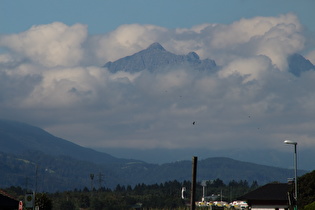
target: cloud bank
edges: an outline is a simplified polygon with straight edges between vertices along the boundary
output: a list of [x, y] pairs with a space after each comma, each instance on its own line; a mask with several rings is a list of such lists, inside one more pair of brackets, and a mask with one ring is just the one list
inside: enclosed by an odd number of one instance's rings
[[[315, 72], [310, 70], [297, 78], [288, 72], [287, 58], [290, 54], [308, 52], [304, 55], [313, 62], [315, 53], [314, 45], [305, 45], [315, 41], [305, 34], [305, 30], [295, 15], [286, 14], [275, 17], [257, 17], [250, 19], [241, 19], [229, 25], [207, 23], [189, 28], [170, 29], [152, 25], [122, 25], [110, 33], [90, 36], [86, 25], [80, 24], [69, 26], [59, 22], [34, 26], [25, 32], [0, 36], [0, 111], [2, 118], [24, 121], [41, 127], [58, 136], [88, 147], [167, 148], [209, 148], [213, 149], [252, 148], [282, 148], [283, 139], [298, 139], [302, 147], [315, 147], [314, 136], [315, 120], [313, 116], [315, 112], [314, 84]], [[130, 55], [146, 48], [154, 42], [160, 42], [170, 53], [185, 54], [194, 50], [202, 59], [209, 58], [214, 59], [219, 66], [217, 75], [194, 71], [184, 67], [151, 73], [146, 71], [132, 74], [126, 72], [110, 73], [107, 69], [102, 67], [105, 63]]]

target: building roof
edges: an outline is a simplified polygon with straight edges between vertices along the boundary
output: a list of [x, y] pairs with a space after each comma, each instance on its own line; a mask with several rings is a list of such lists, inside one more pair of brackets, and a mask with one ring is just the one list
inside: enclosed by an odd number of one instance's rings
[[288, 200], [288, 196], [289, 186], [287, 183], [270, 183], [258, 188], [255, 190], [248, 193], [244, 195], [239, 198], [241, 200], [254, 200], [259, 201], [257, 200], [264, 201], [286, 201]]
[[0, 190], [0, 209], [17, 209], [19, 204], [19, 201], [15, 199], [2, 190]]

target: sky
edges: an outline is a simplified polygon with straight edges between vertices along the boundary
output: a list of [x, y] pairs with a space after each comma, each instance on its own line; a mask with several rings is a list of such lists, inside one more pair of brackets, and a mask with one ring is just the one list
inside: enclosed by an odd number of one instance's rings
[[[97, 1], [70, 0], [66, 1], [45, 1], [39, 0], [19, 1], [1, 0], [0, 17], [0, 114], [1, 118], [25, 122], [42, 128], [56, 136], [66, 139], [82, 146], [101, 149], [127, 148], [134, 149], [208, 149], [214, 150], [243, 149], [247, 150], [264, 149], [289, 150], [283, 144], [283, 139], [291, 139], [297, 141], [300, 149], [315, 149], [315, 100], [314, 87], [315, 71], [306, 72], [297, 78], [288, 72], [287, 56], [298, 52], [315, 64], [315, 12], [315, 0], [294, 1], [290, 0], [237, 0], [163, 1], [126, 0], [114, 1], [109, 0]], [[112, 73], [102, 66], [106, 63], [135, 53], [146, 48], [154, 42], [158, 42], [167, 50], [176, 54], [186, 54], [194, 50], [202, 59], [214, 59], [220, 68], [217, 74], [213, 75], [192, 71], [186, 68], [166, 70], [153, 74], [145, 71], [134, 74], [124, 72]]]

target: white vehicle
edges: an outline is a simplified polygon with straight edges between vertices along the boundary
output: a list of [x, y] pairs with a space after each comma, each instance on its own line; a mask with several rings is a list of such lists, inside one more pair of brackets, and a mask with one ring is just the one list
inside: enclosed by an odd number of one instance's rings
[[248, 205], [246, 201], [234, 201], [231, 203], [231, 207], [232, 206], [235, 208], [239, 209], [243, 209], [248, 208]]

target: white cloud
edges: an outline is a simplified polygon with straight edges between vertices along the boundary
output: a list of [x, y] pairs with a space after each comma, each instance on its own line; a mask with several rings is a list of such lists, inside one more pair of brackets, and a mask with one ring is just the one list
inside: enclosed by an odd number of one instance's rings
[[105, 85], [104, 73], [106, 72], [102, 69], [93, 67], [86, 68], [78, 67], [72, 68], [58, 68], [43, 72], [42, 75], [43, 78], [40, 84], [37, 85], [27, 99], [23, 102], [23, 106], [32, 107], [36, 107], [36, 106], [48, 108], [57, 107], [79, 106], [83, 103], [92, 103], [97, 95], [95, 95], [97, 90], [98, 86], [104, 83], [104, 87]]
[[266, 73], [267, 71], [271, 71], [274, 69], [269, 58], [265, 56], [255, 56], [257, 57], [252, 57], [248, 58], [238, 59], [231, 62], [218, 73], [222, 77], [226, 77], [234, 74], [238, 74], [244, 77], [244, 81], [245, 83], [251, 81], [251, 80], [260, 79], [262, 74]]
[[34, 26], [28, 30], [19, 34], [7, 35], [2, 36], [0, 40], [0, 45], [4, 46], [17, 53], [35, 62], [48, 67], [61, 66], [74, 66], [78, 64], [82, 58], [83, 54], [82, 48], [81, 46], [87, 36], [87, 27], [81, 24], [77, 24], [72, 26], [68, 26], [60, 22], [56, 22], [51, 24]]
[[[216, 25], [214, 28], [214, 34], [211, 40], [212, 47], [220, 48], [225, 48], [229, 47], [233, 48], [233, 46], [246, 43], [255, 37], [259, 37], [264, 36], [274, 29], [281, 29], [290, 34], [301, 30], [301, 25], [298, 20], [296, 16], [292, 14], [288, 14], [286, 15], [282, 15], [278, 17], [257, 17], [250, 19], [243, 19], [236, 21], [230, 25]], [[286, 33], [280, 35], [288, 36]], [[276, 38], [277, 34], [276, 32], [275, 36]]]
[[[28, 122], [44, 127], [56, 135], [86, 146], [103, 147], [117, 146], [141, 148], [167, 147], [172, 148], [234, 148], [241, 143], [249, 148], [260, 147], [277, 147], [275, 141], [279, 139], [279, 146], [289, 134], [309, 146], [315, 146], [310, 140], [314, 134], [313, 124], [314, 102], [313, 91], [314, 72], [308, 72], [297, 78], [286, 71], [286, 59], [289, 54], [305, 50], [310, 52], [306, 57], [313, 61], [314, 51], [303, 44], [311, 37], [305, 37], [300, 23], [295, 15], [289, 14], [276, 17], [258, 17], [250, 19], [242, 19], [229, 25], [215, 24], [204, 24], [186, 29], [169, 29], [152, 25], [123, 25], [108, 34], [88, 36], [86, 25], [79, 24], [68, 26], [62, 23], [55, 23], [37, 26], [19, 34], [1, 35], [0, 46], [9, 49], [0, 55], [0, 114], [4, 117]], [[179, 54], [186, 54], [191, 51], [195, 51], [203, 58], [212, 58], [221, 66], [218, 74], [210, 74], [183, 68], [169, 69], [154, 73], [144, 71], [134, 74], [124, 72], [110, 73], [107, 69], [99, 67], [108, 62], [132, 54], [146, 48], [153, 42], [159, 42], [169, 51]]]

